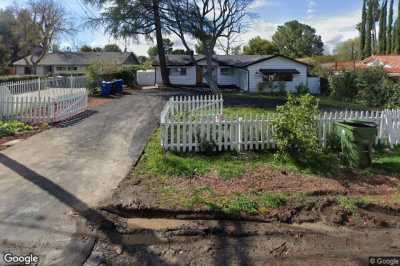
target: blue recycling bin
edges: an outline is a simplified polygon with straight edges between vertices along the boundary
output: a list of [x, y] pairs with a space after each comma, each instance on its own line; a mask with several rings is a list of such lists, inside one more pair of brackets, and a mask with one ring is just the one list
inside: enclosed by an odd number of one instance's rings
[[121, 79], [117, 79], [119, 80], [114, 80], [114, 92], [117, 93], [123, 93], [123, 87], [124, 81]]
[[113, 83], [111, 82], [109, 82], [103, 81], [101, 87], [101, 96], [105, 97], [110, 96], [110, 95], [112, 92], [113, 87]]

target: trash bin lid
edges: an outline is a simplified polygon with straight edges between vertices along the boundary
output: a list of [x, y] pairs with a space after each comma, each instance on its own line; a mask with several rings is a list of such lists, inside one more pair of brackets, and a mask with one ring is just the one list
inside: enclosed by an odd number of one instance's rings
[[338, 122], [338, 124], [340, 124], [351, 127], [356, 128], [377, 128], [377, 124], [373, 122], [368, 121], [356, 120], [349, 120], [351, 121], [346, 121]]

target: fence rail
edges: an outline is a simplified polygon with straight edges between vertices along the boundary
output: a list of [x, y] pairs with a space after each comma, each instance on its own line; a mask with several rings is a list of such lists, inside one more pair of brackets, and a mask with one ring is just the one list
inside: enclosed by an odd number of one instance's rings
[[56, 77], [40, 78], [29, 80], [18, 81], [10, 82], [4, 82], [0, 83], [0, 87], [6, 87], [9, 89], [10, 93], [14, 95], [37, 91], [44, 90], [51, 88], [71, 88], [69, 89], [78, 88], [86, 88], [86, 78], [83, 76], [71, 76], [69, 77]]
[[[193, 96], [191, 97], [174, 97], [166, 104], [161, 114], [161, 144], [164, 149], [185, 152], [199, 151], [205, 148], [201, 145], [211, 145], [214, 149], [219, 151], [226, 150], [260, 150], [268, 148], [275, 148], [275, 143], [273, 137], [273, 132], [272, 121], [275, 115], [270, 113], [263, 116], [243, 117], [227, 117], [223, 115], [223, 100], [221, 96]], [[334, 123], [338, 121], [353, 120], [357, 119], [375, 122], [378, 126], [378, 132], [377, 141], [387, 141], [391, 146], [400, 144], [400, 110], [385, 110], [381, 111], [345, 111], [327, 112], [321, 113], [318, 119], [319, 134], [322, 145], [327, 145], [328, 136], [332, 133]]]
[[52, 78], [40, 79], [11, 83], [7, 82], [0, 85], [0, 118], [5, 119], [15, 119], [30, 123], [51, 122], [58, 122], [69, 118], [86, 110], [88, 101], [88, 92], [83, 86], [86, 80], [82, 77], [69, 77], [67, 78]]

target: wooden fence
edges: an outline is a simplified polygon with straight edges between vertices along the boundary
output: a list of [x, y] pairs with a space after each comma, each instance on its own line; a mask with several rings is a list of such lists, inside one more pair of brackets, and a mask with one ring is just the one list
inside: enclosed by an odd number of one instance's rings
[[57, 78], [39, 79], [13, 83], [3, 83], [0, 86], [0, 119], [15, 119], [30, 123], [34, 123], [49, 122], [47, 123], [62, 121], [87, 110], [88, 97], [88, 93], [86, 89], [78, 86], [82, 86], [85, 82], [84, 78], [71, 77], [73, 78]]
[[[268, 113], [264, 116], [234, 117], [228, 117], [223, 115], [223, 100], [221, 96], [206, 96], [208, 101], [204, 101], [204, 96], [198, 96], [194, 97], [188, 97], [172, 98], [166, 105], [161, 115], [161, 144], [164, 149], [185, 152], [199, 151], [204, 149], [207, 144], [219, 151], [226, 150], [259, 150], [276, 147], [273, 138], [273, 132], [272, 121], [274, 117], [274, 113]], [[319, 134], [322, 145], [326, 145], [328, 137], [333, 129], [333, 124], [337, 121], [341, 121], [359, 119], [374, 122], [378, 125], [378, 132], [377, 141], [387, 141], [391, 146], [400, 144], [400, 110], [386, 110], [382, 111], [347, 111], [327, 112], [321, 113], [318, 120]], [[197, 115], [200, 111], [201, 115]]]

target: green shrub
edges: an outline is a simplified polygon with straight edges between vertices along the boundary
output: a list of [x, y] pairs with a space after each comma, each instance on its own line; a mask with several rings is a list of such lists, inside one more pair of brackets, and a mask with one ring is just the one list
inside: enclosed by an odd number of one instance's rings
[[93, 95], [100, 86], [101, 79], [100, 77], [102, 70], [102, 66], [101, 62], [95, 62], [91, 64], [85, 69], [86, 82], [87, 88], [88, 88], [91, 95]]
[[392, 82], [386, 89], [388, 90], [389, 96], [387, 101], [385, 105], [386, 108], [391, 108], [395, 109], [396, 108], [400, 108], [400, 84], [398, 83]]
[[273, 193], [271, 194], [266, 194], [261, 198], [263, 207], [270, 208], [278, 208], [284, 204], [288, 201], [288, 197], [283, 194], [277, 193]]
[[356, 72], [356, 84], [358, 92], [358, 99], [366, 104], [371, 107], [381, 107], [385, 105], [388, 100], [390, 96], [389, 90], [392, 85], [392, 81], [389, 80], [387, 75], [382, 68], [378, 67], [376, 68], [371, 68], [360, 70]]
[[136, 75], [137, 71], [148, 67], [144, 65], [128, 65], [122, 66], [101, 61], [96, 61], [87, 67], [85, 72], [87, 80], [87, 86], [92, 94], [100, 87], [102, 81], [110, 81], [116, 79], [120, 79], [124, 80], [124, 85], [132, 86], [136, 84]]
[[307, 159], [312, 158], [321, 151], [318, 137], [317, 124], [317, 118], [319, 111], [318, 100], [309, 94], [298, 97], [295, 97], [289, 94], [287, 102], [285, 105], [277, 107], [277, 111], [272, 122], [274, 130], [273, 135], [275, 141], [277, 145], [278, 153], [278, 158], [286, 158], [289, 156], [297, 160]]
[[296, 89], [297, 93], [300, 94], [306, 94], [310, 93], [310, 91], [308, 87], [303, 84], [301, 84], [297, 86]]
[[357, 80], [357, 76], [356, 72], [352, 71], [346, 71], [339, 74], [329, 76], [329, 83], [331, 94], [331, 96], [335, 97], [335, 98], [352, 100], [353, 99], [357, 96], [358, 92]]
[[368, 198], [358, 197], [353, 198], [344, 196], [338, 196], [336, 200], [340, 207], [342, 208], [351, 214], [356, 214], [358, 209], [359, 204], [360, 205], [363, 205], [368, 203]]
[[31, 126], [21, 122], [14, 120], [6, 121], [0, 120], [0, 137], [11, 136], [24, 131], [28, 131], [33, 129]]
[[371, 68], [363, 69], [356, 71], [347, 71], [330, 76], [329, 81], [331, 92], [331, 96], [343, 100], [354, 100], [366, 106], [375, 108], [390, 107], [388, 108], [398, 107], [400, 104], [400, 85], [397, 83], [391, 80], [382, 67], [375, 67]]
[[236, 194], [233, 198], [229, 199], [222, 207], [223, 211], [230, 214], [238, 215], [242, 213], [252, 214], [253, 215], [258, 213], [258, 207], [257, 203], [253, 201], [248, 197], [244, 195], [238, 194]]

